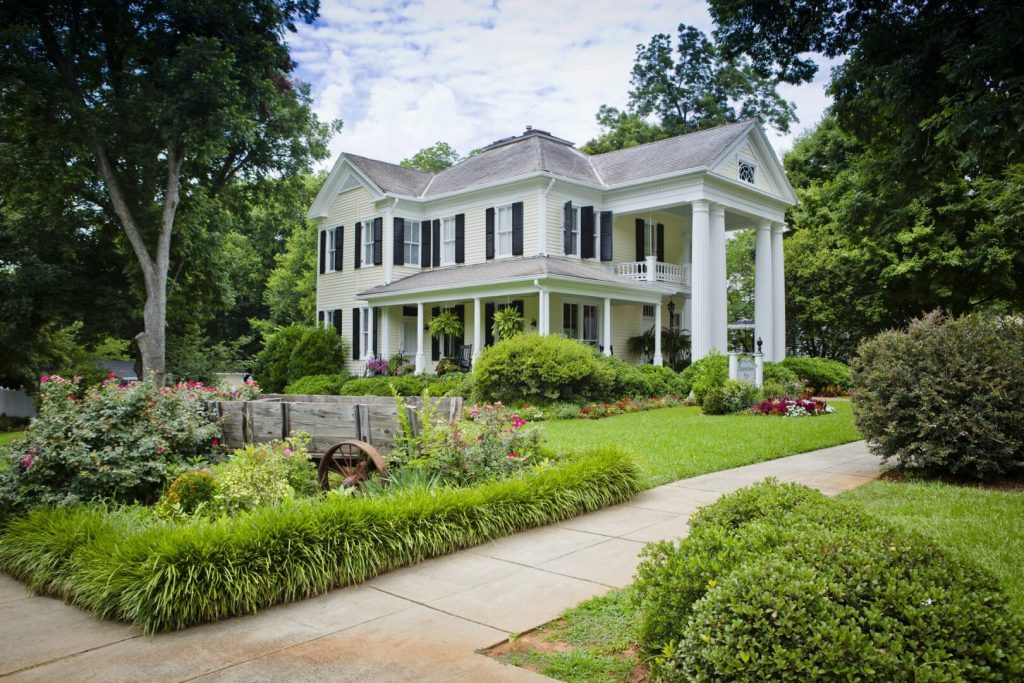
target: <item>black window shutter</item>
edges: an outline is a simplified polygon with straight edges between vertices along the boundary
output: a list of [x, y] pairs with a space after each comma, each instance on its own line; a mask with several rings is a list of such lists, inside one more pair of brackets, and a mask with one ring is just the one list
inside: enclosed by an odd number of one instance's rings
[[358, 269], [361, 265], [362, 235], [362, 223], [357, 222], [355, 226], [354, 249], [354, 268]]
[[491, 207], [486, 209], [485, 215], [486, 217], [485, 244], [485, 255], [486, 259], [493, 259], [495, 256], [495, 209]]
[[492, 303], [485, 303], [485, 318], [484, 322], [485, 332], [485, 345], [490, 346], [494, 344], [495, 340], [493, 333], [493, 326], [495, 311], [495, 303], [491, 302]]
[[574, 251], [571, 244], [572, 238], [572, 201], [564, 203], [563, 214], [563, 250], [565, 254], [572, 254]]
[[594, 247], [594, 206], [585, 206], [581, 208], [581, 245], [580, 252], [582, 258], [595, 258]]
[[434, 266], [441, 266], [441, 248], [440, 219], [434, 219], [432, 224], [433, 240], [433, 254], [432, 258]]
[[600, 215], [600, 255], [601, 261], [613, 261], [613, 243], [612, 239], [613, 231], [613, 215], [611, 211], [603, 211]]
[[326, 250], [327, 234], [325, 230], [320, 232], [320, 247], [319, 252], [320, 256], [319, 261], [319, 273], [323, 275], [326, 271]]
[[403, 316], [408, 317], [418, 317], [418, 311], [416, 306], [402, 306]]
[[359, 360], [360, 356], [360, 308], [352, 308], [352, 356], [353, 360]]
[[636, 261], [644, 261], [646, 258], [645, 233], [645, 225], [644, 220], [638, 218], [635, 223], [636, 227]]
[[374, 309], [373, 322], [371, 333], [372, 337], [371, 347], [373, 356], [377, 358], [378, 352], [378, 342], [379, 336], [381, 311], [382, 309], [378, 308]]
[[665, 258], [664, 231], [665, 226], [661, 223], [657, 224], [656, 237], [656, 247], [657, 261], [665, 263]]
[[[431, 357], [434, 362], [440, 360], [440, 342], [439, 338], [432, 335], [431, 338]], [[431, 314], [432, 318], [438, 316], [440, 313], [440, 307], [432, 307]]]
[[344, 226], [339, 226], [335, 228], [335, 249], [334, 256], [335, 270], [339, 271], [343, 270], [343, 257], [344, 235]]
[[455, 262], [460, 264], [465, 262], [465, 214], [457, 214], [455, 217], [455, 237], [456, 241], [455, 248]]
[[325, 311], [321, 310], [318, 313], [317, 317], [318, 323], [322, 324], [324, 322], [325, 318]]
[[427, 220], [421, 222], [421, 267], [430, 267], [432, 263], [431, 260], [432, 249], [431, 244], [431, 228], [430, 230], [431, 221]]
[[512, 204], [512, 255], [522, 255], [524, 250], [524, 237], [523, 233], [524, 225], [524, 206], [523, 202], [516, 202]]
[[511, 303], [512, 307], [517, 310], [520, 316], [525, 316], [525, 308], [524, 301], [520, 300], [513, 300]]
[[382, 265], [383, 237], [383, 221], [382, 217], [376, 217], [373, 222], [373, 257], [374, 265]]
[[405, 233], [404, 229], [405, 225], [404, 218], [396, 217], [393, 220], [393, 232], [394, 240], [393, 261], [394, 265], [404, 265], [404, 259]]
[[342, 334], [342, 322], [343, 318], [342, 309], [334, 309], [334, 329], [340, 337]]

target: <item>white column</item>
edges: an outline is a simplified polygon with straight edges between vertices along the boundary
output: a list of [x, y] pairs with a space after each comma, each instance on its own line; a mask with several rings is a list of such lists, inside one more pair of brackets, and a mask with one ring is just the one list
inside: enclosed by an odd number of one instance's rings
[[738, 366], [739, 354], [731, 350], [728, 354], [728, 379], [735, 381], [738, 379]]
[[373, 306], [368, 306], [366, 310], [367, 340], [367, 348], [363, 349], [362, 359], [365, 360], [372, 356], [373, 352], [374, 338], [374, 324], [375, 310]]
[[655, 312], [654, 325], [654, 346], [653, 365], [658, 366], [663, 366], [663, 360], [661, 348], [662, 312], [662, 303], [660, 299], [654, 308]]
[[480, 297], [474, 297], [474, 323], [473, 346], [473, 356], [474, 360], [478, 357], [482, 349], [482, 326], [481, 301]]
[[712, 274], [711, 281], [712, 286], [711, 303], [713, 331], [711, 337], [712, 347], [723, 353], [727, 352], [727, 333], [728, 317], [726, 263], [725, 236], [725, 207], [721, 205], [713, 205], [710, 210], [710, 258]]
[[754, 380], [754, 387], [759, 388], [763, 385], [764, 353], [755, 353], [754, 356], [755, 369]]
[[539, 296], [539, 313], [540, 319], [538, 327], [538, 331], [541, 336], [546, 336], [550, 334], [550, 293], [545, 289], [541, 289]]
[[784, 262], [783, 237], [786, 227], [784, 223], [777, 223], [772, 226], [771, 246], [772, 256], [772, 309], [773, 341], [769, 358], [777, 362], [783, 360], [786, 355], [786, 341], [785, 337], [786, 329]]
[[646, 281], [651, 282], [656, 282], [657, 264], [657, 255], [648, 255], [646, 258]]
[[603, 328], [603, 344], [604, 348], [603, 352], [606, 357], [612, 355], [612, 332], [611, 309], [611, 298], [604, 298]]
[[774, 338], [773, 327], [773, 262], [771, 244], [771, 222], [764, 220], [758, 222], [756, 229], [755, 258], [755, 311], [754, 315], [755, 323], [754, 338], [756, 351], [756, 341], [759, 337], [763, 342], [763, 352], [768, 359], [774, 358], [772, 351]]
[[425, 370], [425, 362], [423, 330], [425, 324], [424, 311], [424, 305], [421, 303], [417, 303], [417, 325], [416, 330], [417, 346], [415, 358], [415, 370], [416, 374], [423, 374]]
[[699, 200], [692, 203], [692, 255], [691, 288], [692, 295], [691, 358], [694, 362], [706, 356], [714, 344], [712, 338], [711, 295], [712, 288], [710, 262], [710, 226], [709, 213], [710, 203], [704, 200]]
[[390, 319], [388, 307], [380, 307], [380, 315], [381, 319], [380, 323], [381, 337], [379, 344], [380, 356], [385, 359], [390, 357]]

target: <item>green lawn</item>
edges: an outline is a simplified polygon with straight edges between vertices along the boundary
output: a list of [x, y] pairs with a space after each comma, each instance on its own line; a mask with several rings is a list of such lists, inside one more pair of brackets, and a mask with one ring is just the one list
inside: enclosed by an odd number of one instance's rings
[[787, 418], [752, 415], [704, 416], [697, 407], [659, 409], [595, 420], [571, 420], [543, 423], [543, 436], [548, 444], [560, 448], [596, 445], [617, 444], [633, 455], [643, 468], [646, 486], [652, 487], [683, 478], [854, 441], [861, 438], [854, 425], [850, 403], [846, 400], [830, 400], [829, 404], [836, 408], [835, 414], [802, 418]]
[[15, 431], [11, 432], [4, 432], [0, 433], [0, 446], [10, 442], [24, 437], [24, 431]]
[[1005, 492], [935, 483], [890, 482], [878, 481], [842, 494], [843, 499], [861, 504], [873, 514], [929, 535], [949, 549], [986, 568], [996, 575], [1012, 601], [1017, 612], [1024, 614], [1024, 524], [1024, 492]]

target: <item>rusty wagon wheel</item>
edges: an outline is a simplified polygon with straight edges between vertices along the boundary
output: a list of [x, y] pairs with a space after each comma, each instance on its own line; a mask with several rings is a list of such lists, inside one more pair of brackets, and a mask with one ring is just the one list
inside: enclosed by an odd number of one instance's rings
[[357, 486], [374, 472], [378, 473], [382, 485], [387, 485], [388, 473], [386, 460], [371, 444], [355, 439], [340, 441], [327, 449], [321, 458], [318, 467], [318, 478], [322, 489], [326, 491], [332, 488], [332, 480], [337, 487], [339, 481], [342, 488]]

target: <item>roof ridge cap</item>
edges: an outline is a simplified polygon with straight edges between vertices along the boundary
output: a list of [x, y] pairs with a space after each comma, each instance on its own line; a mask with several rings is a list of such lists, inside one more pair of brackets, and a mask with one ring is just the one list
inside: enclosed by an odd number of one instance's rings
[[434, 177], [436, 174], [424, 171], [420, 169], [407, 167], [390, 162], [349, 152], [342, 152], [342, 156], [349, 158], [353, 158], [365, 160], [386, 165], [406, 171], [409, 171], [424, 175], [428, 175]]
[[702, 133], [706, 133], [725, 128], [734, 126], [756, 124], [756, 119], [751, 118], [735, 122], [724, 124], [710, 128], [702, 129], [640, 144], [590, 156], [593, 158], [603, 157], [614, 154], [666, 142], [666, 141], [679, 139]]

